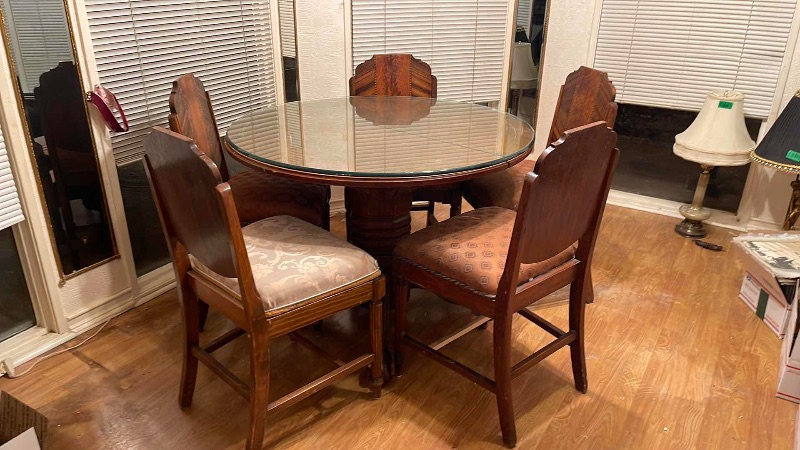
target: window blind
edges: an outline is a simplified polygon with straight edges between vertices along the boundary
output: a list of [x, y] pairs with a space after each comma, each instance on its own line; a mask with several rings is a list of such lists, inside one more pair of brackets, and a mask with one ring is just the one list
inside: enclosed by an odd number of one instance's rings
[[281, 44], [283, 56], [294, 58], [296, 57], [295, 32], [294, 0], [278, 0], [280, 28]]
[[275, 103], [275, 90], [273, 57], [268, 0], [85, 0], [97, 68], [101, 83], [117, 95], [129, 120], [130, 132], [113, 135], [114, 154], [118, 164], [141, 158], [141, 139], [153, 125], [166, 126], [169, 112], [168, 102], [173, 80], [184, 74], [192, 72], [200, 78], [209, 92], [220, 129], [226, 128], [232, 120], [252, 108]]
[[438, 81], [438, 97], [466, 101], [483, 102], [498, 101], [501, 95], [506, 37], [508, 1], [501, 0], [352, 0], [353, 67], [379, 53], [411, 53], [417, 58], [429, 64]]
[[23, 214], [19, 200], [9, 160], [2, 133], [0, 131], [0, 230], [4, 229], [24, 220]]
[[[530, 32], [529, 31], [529, 25], [531, 14], [532, 0], [518, 0], [516, 18], [516, 26], [524, 28], [526, 33]], [[532, 38], [532, 35], [527, 37]]]
[[608, 72], [617, 89], [617, 102], [687, 110], [700, 110], [708, 90], [716, 89], [734, 89], [745, 93], [745, 115], [763, 119], [769, 114], [796, 7], [796, 0], [746, 0], [730, 1], [708, 0], [603, 0], [594, 67]]
[[39, 75], [57, 66], [60, 61], [73, 61], [73, 54], [69, 31], [67, 25], [63, 0], [4, 0], [4, 13], [8, 15], [5, 20], [9, 30], [11, 48], [23, 92], [32, 93], [34, 88], [39, 85]]

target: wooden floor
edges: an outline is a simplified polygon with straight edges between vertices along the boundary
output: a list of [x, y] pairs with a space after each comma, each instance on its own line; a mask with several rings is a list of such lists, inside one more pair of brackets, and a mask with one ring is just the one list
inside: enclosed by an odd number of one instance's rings
[[[780, 342], [737, 297], [743, 269], [730, 252], [713, 253], [673, 234], [675, 219], [609, 206], [598, 241], [594, 270], [596, 302], [587, 309], [588, 394], [582, 395], [573, 389], [568, 350], [564, 349], [515, 380], [514, 391], [520, 449], [714, 449], [718, 448], [791, 449], [796, 405], [774, 397]], [[180, 325], [175, 291], [114, 319], [97, 338], [81, 348], [41, 363], [31, 375], [17, 380], [0, 379], [0, 387], [37, 408], [50, 419], [48, 449], [213, 449], [242, 447], [248, 414], [247, 403], [201, 365], [194, 405], [185, 411], [178, 407]], [[433, 362], [410, 353], [407, 375], [390, 383], [380, 400], [372, 401], [361, 381], [355, 376], [268, 420], [268, 448], [295, 449], [465, 449], [502, 448], [494, 396]], [[286, 340], [275, 343], [272, 393], [280, 396], [331, 368], [303, 347]], [[469, 314], [436, 298], [415, 291], [412, 332], [431, 340], [459, 320], [470, 320]], [[325, 322], [323, 337], [314, 339], [345, 356], [365, 349], [366, 311], [360, 308]], [[444, 349], [465, 363], [487, 372], [492, 364], [490, 330], [476, 330]], [[547, 342], [550, 336], [523, 319], [515, 322], [517, 360]], [[241, 374], [248, 373], [245, 342], [241, 339], [215, 354]], [[543, 317], [565, 326], [567, 307], [553, 304], [539, 310]], [[213, 314], [206, 335], [212, 336], [231, 326]], [[707, 239], [728, 246], [732, 233], [716, 228]], [[341, 232], [340, 217], [333, 224]]]

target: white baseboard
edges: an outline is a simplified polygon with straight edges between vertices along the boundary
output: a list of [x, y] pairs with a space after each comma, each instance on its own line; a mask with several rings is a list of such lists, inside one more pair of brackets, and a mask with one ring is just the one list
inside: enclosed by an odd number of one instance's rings
[[[614, 190], [610, 190], [607, 203], [612, 205], [624, 207], [638, 210], [667, 216], [682, 220], [683, 216], [679, 213], [678, 209], [683, 203]], [[749, 224], [744, 224], [736, 214], [725, 211], [710, 209], [712, 214], [709, 220], [705, 221], [706, 224], [739, 231], [746, 231]]]

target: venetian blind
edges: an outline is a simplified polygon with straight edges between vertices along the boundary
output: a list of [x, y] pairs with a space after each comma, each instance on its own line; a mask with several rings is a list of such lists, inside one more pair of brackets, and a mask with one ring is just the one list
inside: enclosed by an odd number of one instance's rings
[[[523, 27], [527, 33], [528, 33], [531, 14], [532, 0], [518, 0], [517, 8], [516, 21], [516, 27]], [[529, 38], [533, 38], [530, 35]]]
[[501, 95], [507, 22], [508, 0], [352, 0], [353, 67], [377, 54], [384, 53], [411, 53], [417, 58], [429, 64], [438, 80], [438, 97], [466, 101], [483, 102], [498, 101]]
[[745, 93], [745, 115], [762, 119], [769, 114], [796, 7], [796, 0], [744, 0], [732, 1], [710, 0], [604, 0], [602, 10], [594, 67], [608, 72], [617, 89], [617, 102], [687, 110], [700, 110], [708, 90], [716, 89], [734, 89]]
[[166, 126], [169, 112], [168, 102], [173, 80], [184, 74], [192, 72], [202, 80], [211, 97], [218, 126], [223, 130], [234, 119], [250, 109], [275, 102], [274, 71], [268, 0], [85, 0], [97, 66], [101, 83], [117, 95], [130, 123], [130, 132], [117, 134], [112, 138], [116, 162], [120, 164], [142, 157], [141, 139], [153, 125]]
[[295, 32], [294, 0], [278, 0], [281, 44], [283, 56], [294, 58], [296, 57]]
[[9, 160], [2, 133], [0, 131], [0, 230], [4, 229], [24, 220], [23, 213], [20, 204]]
[[14, 28], [9, 30], [9, 34], [12, 38], [10, 45], [23, 92], [32, 93], [34, 88], [39, 85], [39, 75], [57, 66], [61, 61], [73, 61], [73, 56], [70, 35], [67, 25], [63, 0], [4, 0], [4, 12], [7, 16], [5, 20], [7, 25]]

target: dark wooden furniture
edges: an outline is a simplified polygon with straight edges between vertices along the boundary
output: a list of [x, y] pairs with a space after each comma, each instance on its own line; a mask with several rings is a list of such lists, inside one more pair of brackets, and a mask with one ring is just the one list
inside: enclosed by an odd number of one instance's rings
[[216, 164], [224, 181], [228, 182], [231, 186], [239, 218], [246, 224], [265, 218], [284, 214], [299, 218], [329, 230], [330, 212], [329, 208], [330, 190], [329, 186], [290, 180], [272, 175], [261, 170], [249, 169], [230, 175], [223, 155], [216, 123], [210, 99], [200, 80], [192, 74], [187, 74], [174, 81], [169, 101], [170, 109], [169, 123], [172, 130], [193, 139], [198, 147]]
[[[617, 105], [614, 101], [616, 90], [605, 72], [585, 67], [581, 67], [568, 76], [561, 88], [548, 140], [549, 143], [555, 142], [566, 130], [603, 120], [613, 129], [617, 113]], [[460, 184], [460, 189], [465, 199], [475, 208], [497, 206], [516, 210], [522, 190], [525, 177], [534, 167], [535, 161], [528, 160], [508, 170], [465, 182]]]
[[[394, 293], [397, 311], [395, 333], [396, 366], [399, 374], [403, 371], [402, 347], [412, 348], [461, 374], [496, 395], [504, 444], [513, 447], [517, 441], [511, 391], [511, 380], [563, 346], [570, 346], [576, 389], [585, 393], [587, 388], [584, 342], [584, 293], [588, 280], [594, 246], [619, 151], [615, 149], [616, 135], [603, 121], [589, 125], [571, 130], [539, 157], [533, 172], [526, 175], [518, 211], [497, 207], [480, 208], [426, 228], [402, 240], [396, 248], [393, 267]], [[494, 358], [494, 380], [486, 377], [406, 334], [406, 314], [410, 286], [420, 287], [493, 320]], [[518, 313], [554, 336], [556, 340], [512, 366], [512, 315]], [[569, 330], [564, 332], [526, 308], [533, 303], [566, 285], [570, 285]]]
[[[184, 327], [184, 351], [179, 403], [183, 408], [191, 405], [196, 381], [198, 360], [202, 362], [250, 402], [250, 426], [247, 442], [247, 449], [261, 449], [266, 415], [294, 404], [370, 364], [371, 390], [376, 398], [380, 396], [382, 381], [382, 301], [385, 291], [385, 282], [374, 260], [361, 250], [302, 220], [286, 215], [267, 218], [242, 228], [229, 183], [224, 183], [214, 162], [197, 148], [190, 138], [156, 127], [145, 139], [145, 165], [168, 243], [178, 284]], [[331, 315], [363, 303], [370, 303], [370, 351], [347, 363], [331, 359], [340, 367], [280, 399], [269, 400], [270, 342]], [[211, 355], [215, 351], [245, 333], [250, 345], [251, 385], [243, 382]], [[231, 320], [237, 327], [205, 345], [200, 346], [198, 297]], [[310, 258], [315, 264], [302, 264], [301, 258]], [[297, 341], [311, 346], [304, 338]]]
[[[437, 98], [437, 78], [433, 76], [429, 65], [410, 54], [378, 54], [357, 66], [354, 76], [349, 79], [350, 96], [403, 96]], [[412, 211], [427, 211], [427, 224], [435, 223], [434, 208], [437, 202], [449, 205], [451, 217], [460, 214], [461, 210], [462, 198], [457, 184], [424, 187], [416, 189], [413, 193]]]
[[[383, 97], [370, 96], [303, 101], [254, 110], [237, 119], [228, 127], [223, 143], [229, 154], [244, 165], [265, 170], [294, 180], [345, 186], [345, 202], [349, 240], [375, 257], [384, 271], [390, 270], [394, 245], [411, 231], [412, 192], [417, 188], [452, 184], [502, 170], [519, 163], [529, 154], [534, 132], [529, 125], [516, 117], [483, 106], [466, 103], [413, 97]], [[281, 143], [284, 136], [293, 134], [281, 117], [303, 113], [296, 132], [305, 138], [287, 146]], [[406, 121], [417, 112], [426, 110], [423, 105], [430, 106], [425, 119]], [[381, 110], [379, 123], [391, 122], [391, 126], [373, 124], [376, 110]], [[371, 112], [365, 117], [359, 116], [361, 110]]]

